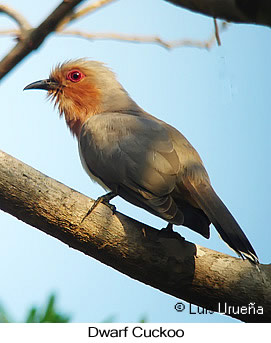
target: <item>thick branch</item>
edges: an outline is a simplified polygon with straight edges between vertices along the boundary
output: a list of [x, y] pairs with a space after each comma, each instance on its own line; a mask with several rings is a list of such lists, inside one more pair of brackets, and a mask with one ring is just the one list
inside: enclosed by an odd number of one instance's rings
[[66, 15], [70, 13], [74, 7], [78, 5], [82, 0], [64, 0], [36, 29], [30, 30], [24, 36], [0, 63], [0, 80], [12, 69], [25, 57], [34, 50], [38, 48], [49, 34], [54, 31], [58, 25], [63, 19]]
[[239, 23], [244, 23], [257, 24], [262, 25], [271, 26], [271, 1], [269, 0], [218, 0], [165, 0], [179, 6], [189, 9], [196, 12], [210, 16], [215, 18], [219, 18], [224, 20]]
[[123, 215], [117, 212], [114, 216], [109, 208], [101, 203], [82, 223], [82, 220], [92, 204], [93, 200], [44, 175], [10, 156], [0, 151], [0, 208], [21, 220], [58, 239], [72, 247], [108, 265], [133, 278], [159, 289], [164, 292], [211, 310], [217, 311], [219, 301], [224, 310], [224, 303], [235, 306], [247, 305], [254, 302], [256, 308], [263, 305], [263, 314], [254, 315], [242, 314], [231, 314], [232, 316], [248, 322], [271, 322], [271, 265], [260, 265], [260, 272], [248, 262], [197, 246], [182, 239], [177, 233], [169, 237], [162, 234], [157, 230]]

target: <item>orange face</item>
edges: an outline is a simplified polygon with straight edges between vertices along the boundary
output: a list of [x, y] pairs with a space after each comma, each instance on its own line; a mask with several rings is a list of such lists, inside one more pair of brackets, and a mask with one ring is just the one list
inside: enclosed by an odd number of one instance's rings
[[51, 72], [49, 79], [57, 83], [59, 87], [52, 89], [48, 89], [49, 96], [54, 100], [59, 109], [60, 115], [65, 115], [66, 122], [73, 134], [79, 136], [81, 128], [85, 121], [91, 116], [98, 112], [100, 106], [101, 92], [96, 86], [95, 77], [92, 72], [78, 62], [78, 64], [70, 63], [64, 64], [66, 65], [58, 66]]
[[89, 117], [99, 112], [101, 105], [101, 91], [97, 85], [97, 82], [95, 76], [95, 71], [87, 66], [87, 63], [83, 60], [78, 60], [58, 65], [51, 73], [49, 79], [37, 81], [26, 86], [25, 89], [43, 89], [48, 91], [48, 96], [55, 102], [55, 106], [58, 106], [60, 115], [64, 114], [66, 122], [72, 133], [79, 137], [82, 126]]

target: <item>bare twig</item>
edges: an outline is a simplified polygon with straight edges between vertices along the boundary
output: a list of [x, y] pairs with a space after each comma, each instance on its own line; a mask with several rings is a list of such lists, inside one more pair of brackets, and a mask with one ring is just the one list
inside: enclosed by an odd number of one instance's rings
[[18, 36], [20, 34], [20, 30], [16, 29], [7, 29], [5, 30], [0, 30], [0, 36]]
[[113, 40], [130, 42], [135, 43], [154, 43], [168, 49], [175, 47], [175, 41], [166, 41], [157, 36], [134, 35], [130, 35], [121, 33], [89, 33], [78, 30], [66, 30], [58, 32], [58, 35], [71, 36], [76, 36], [82, 38], [84, 38], [90, 40]]
[[20, 29], [22, 34], [23, 34], [32, 28], [28, 21], [26, 19], [23, 15], [12, 8], [6, 5], [1, 5], [0, 3], [0, 12], [4, 13], [10, 17], [14, 20], [15, 20], [18, 25]]
[[[173, 49], [179, 47], [194, 47], [202, 49], [210, 49], [214, 44], [217, 39], [218, 26], [216, 31], [211, 36], [208, 40], [204, 41], [195, 40], [187, 39], [183, 39], [167, 41], [162, 39], [158, 36], [152, 35], [147, 36], [145, 35], [131, 35], [120, 33], [92, 33], [84, 32], [80, 30], [68, 30], [58, 31], [55, 33], [59, 36], [74, 36], [90, 40], [113, 40], [129, 42], [133, 43], [137, 43], [156, 44], [167, 49]], [[0, 31], [0, 35], [17, 35], [19, 31], [15, 30], [4, 30]], [[221, 32], [227, 27], [227, 23], [223, 23], [220, 27]], [[219, 39], [219, 45], [221, 44]]]
[[0, 63], [0, 80], [12, 69], [25, 57], [34, 50], [38, 48], [49, 34], [54, 31], [64, 17], [72, 11], [74, 7], [78, 5], [82, 0], [63, 0], [61, 4], [35, 29], [29, 30], [27, 34], [24, 39], [19, 41], [16, 45], [4, 58]]
[[[135, 43], [141, 43], [156, 44], [161, 46], [167, 49], [171, 49], [179, 47], [193, 47], [206, 49], [210, 49], [213, 45], [217, 39], [217, 35], [218, 27], [214, 34], [213, 33], [208, 40], [204, 41], [185, 39], [174, 40], [168, 41], [164, 40], [158, 36], [152, 35], [148, 36], [144, 35], [131, 35], [120, 33], [90, 33], [84, 32], [80, 30], [65, 30], [57, 32], [59, 34], [57, 35], [75, 36], [83, 38], [90, 40], [112, 40], [125, 41]], [[227, 24], [223, 23], [222, 24], [219, 31], [225, 30]]]
[[221, 46], [221, 42], [219, 34], [219, 30], [216, 18], [214, 18], [215, 35], [215, 36], [218, 46]]
[[[23, 26], [28, 28], [22, 39], [21, 31], [13, 29], [0, 31], [0, 35], [14, 35], [21, 38], [19, 42], [0, 63], [0, 79], [4, 77], [11, 69], [33, 50], [38, 48], [44, 40], [52, 31], [57, 30], [56, 34], [61, 35], [65, 35], [81, 37], [90, 40], [102, 39], [123, 41], [137, 43], [141, 43], [156, 44], [167, 49], [171, 49], [179, 47], [194, 47], [204, 49], [210, 49], [216, 41], [220, 46], [219, 30], [215, 20], [215, 31], [208, 40], [204, 41], [183, 39], [168, 41], [164, 40], [158, 36], [153, 35], [149, 36], [139, 35], [131, 35], [120, 33], [90, 33], [77, 30], [60, 30], [60, 25], [63, 29], [70, 21], [94, 11], [116, 0], [100, 0], [89, 6], [71, 15], [70, 14], [74, 7], [83, 0], [74, 0], [66, 1], [64, 0], [48, 18], [35, 29], [29, 29], [30, 25], [25, 23], [21, 20]], [[220, 27], [221, 32], [226, 28], [227, 24], [224, 21]], [[62, 19], [68, 14], [68, 22]]]
[[74, 12], [70, 15], [65, 18], [59, 25], [57, 29], [57, 31], [60, 31], [72, 21], [86, 15], [91, 13], [117, 0], [99, 0], [94, 3], [76, 12]]

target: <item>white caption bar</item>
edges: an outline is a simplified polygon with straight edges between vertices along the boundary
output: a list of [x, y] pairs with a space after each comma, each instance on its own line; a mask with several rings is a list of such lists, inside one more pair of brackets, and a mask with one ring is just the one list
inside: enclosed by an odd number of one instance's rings
[[216, 324], [204, 323], [200, 324], [180, 323], [167, 323], [163, 324], [159, 323], [154, 324], [144, 323], [121, 323], [91, 323], [89, 324], [0, 324], [0, 342], [11, 343], [18, 342], [37, 343], [50, 342], [81, 343], [99, 343], [124, 342], [131, 343], [138, 342], [136, 343], [146, 342], [147, 338], [149, 343], [156, 342], [173, 342], [171, 343], [179, 342], [183, 343], [188, 342], [213, 342], [218, 340], [220, 343], [227, 342], [236, 342], [241, 338], [243, 342], [255, 342], [269, 336], [270, 324], [236, 324]]

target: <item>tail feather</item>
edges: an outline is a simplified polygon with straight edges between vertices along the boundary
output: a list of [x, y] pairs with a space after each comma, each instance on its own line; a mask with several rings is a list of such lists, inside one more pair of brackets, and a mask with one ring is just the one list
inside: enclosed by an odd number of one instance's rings
[[223, 240], [242, 258], [246, 258], [255, 264], [259, 263], [258, 258], [252, 246], [244, 233], [225, 205], [217, 195], [210, 184], [206, 182], [201, 182], [200, 184], [194, 185], [188, 178], [185, 182], [185, 185], [190, 192], [191, 196], [197, 203], [199, 207], [203, 210], [218, 232]]

